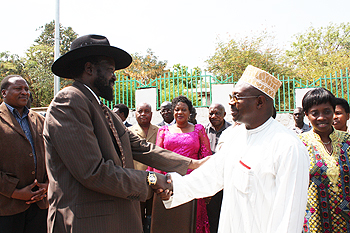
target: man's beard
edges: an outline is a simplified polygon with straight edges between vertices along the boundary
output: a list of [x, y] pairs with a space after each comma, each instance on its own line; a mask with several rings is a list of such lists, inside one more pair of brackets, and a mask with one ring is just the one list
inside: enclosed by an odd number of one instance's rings
[[114, 82], [112, 79], [106, 82], [106, 79], [100, 74], [100, 70], [97, 70], [98, 76], [94, 81], [94, 85], [99, 92], [101, 97], [109, 101], [112, 101], [114, 97], [113, 94], [113, 89], [110, 85], [110, 82]]

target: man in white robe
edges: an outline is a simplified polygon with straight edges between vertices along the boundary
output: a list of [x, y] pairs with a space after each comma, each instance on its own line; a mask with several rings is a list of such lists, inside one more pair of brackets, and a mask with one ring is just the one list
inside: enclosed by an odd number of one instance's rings
[[266, 72], [252, 66], [248, 66], [242, 77], [233, 90], [230, 102], [233, 120], [242, 124], [230, 130], [224, 135], [221, 149], [208, 160], [202, 167], [183, 177], [176, 173], [171, 173], [173, 188], [173, 195], [167, 191], [161, 194], [163, 200], [170, 199], [164, 202], [166, 208], [171, 208], [182, 204], [196, 198], [201, 198], [213, 195], [220, 190], [224, 189], [218, 232], [225, 233], [272, 233], [301, 232], [307, 201], [309, 158], [305, 147], [295, 134], [272, 118], [273, 98], [281, 82]]

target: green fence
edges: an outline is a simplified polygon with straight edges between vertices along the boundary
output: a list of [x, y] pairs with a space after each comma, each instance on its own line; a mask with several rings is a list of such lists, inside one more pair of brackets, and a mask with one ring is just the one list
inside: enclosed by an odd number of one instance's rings
[[281, 113], [292, 112], [295, 107], [295, 89], [311, 88], [318, 87], [323, 87], [327, 89], [333, 93], [336, 97], [340, 97], [345, 99], [349, 102], [349, 93], [350, 95], [348, 69], [346, 69], [344, 73], [342, 70], [333, 74], [326, 75], [317, 79], [314, 79], [310, 81], [308, 80], [305, 81], [297, 78], [290, 78], [280, 77], [279, 75], [275, 76], [281, 81], [282, 81], [282, 85], [278, 91], [275, 98], [275, 104], [277, 112]]
[[[175, 97], [179, 95], [185, 95], [190, 99], [195, 107], [207, 107], [210, 105], [212, 96], [212, 85], [221, 84], [234, 84], [238, 78], [231, 76], [221, 77], [209, 75], [205, 73], [197, 74], [184, 73], [188, 74], [185, 76], [168, 72], [147, 83], [142, 83], [129, 77], [118, 75], [115, 85], [114, 101], [104, 101], [105, 104], [111, 108], [118, 103], [124, 103], [131, 109], [135, 109], [135, 90], [143, 88], [156, 88], [157, 92], [157, 109], [159, 109], [160, 104], [165, 101], [170, 101]], [[278, 113], [291, 113], [295, 107], [295, 89], [302, 88], [323, 87], [331, 91], [336, 97], [340, 97], [349, 100], [349, 79], [347, 68], [344, 73], [342, 70], [333, 74], [309, 81], [305, 81], [297, 78], [292, 78], [276, 75], [275, 76], [283, 83], [275, 97], [275, 105]]]

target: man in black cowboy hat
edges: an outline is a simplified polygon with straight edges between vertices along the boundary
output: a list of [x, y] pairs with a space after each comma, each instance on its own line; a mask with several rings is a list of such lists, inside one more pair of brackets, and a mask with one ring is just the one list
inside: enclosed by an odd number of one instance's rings
[[133, 169], [133, 159], [161, 170], [170, 171], [176, 170], [184, 174], [189, 169], [198, 167], [202, 161], [193, 161], [145, 142], [141, 140], [124, 126], [120, 118], [101, 103], [99, 96], [109, 100], [113, 100], [113, 88], [116, 78], [114, 74], [115, 70], [126, 68], [132, 61], [131, 56], [126, 52], [110, 45], [106, 37], [95, 35], [87, 35], [76, 39], [72, 44], [70, 51], [55, 61], [52, 67], [53, 73], [61, 77], [75, 79], [74, 84], [60, 91], [53, 100], [48, 109], [44, 128], [47, 168], [49, 183], [48, 197], [50, 204], [48, 216], [48, 226], [49, 232], [129, 232], [142, 232], [139, 201], [145, 201], [152, 193], [152, 189], [165, 188], [166, 184], [166, 176]]

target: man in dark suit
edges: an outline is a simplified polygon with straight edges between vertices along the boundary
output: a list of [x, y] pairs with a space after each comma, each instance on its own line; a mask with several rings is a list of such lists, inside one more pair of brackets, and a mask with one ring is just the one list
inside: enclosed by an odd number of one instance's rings
[[116, 104], [113, 109], [113, 112], [117, 114], [121, 119], [126, 127], [130, 127], [132, 126], [131, 124], [126, 121], [128, 120], [126, 120], [129, 114], [129, 108], [124, 104]]
[[44, 122], [44, 118], [40, 115], [30, 110], [26, 107], [30, 95], [27, 82], [20, 75], [11, 75], [4, 78], [1, 83], [1, 91], [4, 101], [0, 106], [0, 193], [0, 232], [3, 233], [47, 233], [46, 223], [48, 203], [46, 195], [48, 184], [47, 176], [45, 167], [44, 150], [44, 144], [42, 135]]
[[174, 116], [174, 115], [171, 102], [167, 101], [166, 101], [162, 103], [160, 107], [160, 113], [163, 119], [163, 121], [157, 124], [158, 126], [171, 125], [175, 123]]
[[140, 214], [140, 201], [144, 201], [152, 196], [152, 189], [166, 190], [166, 176], [133, 169], [133, 159], [161, 170], [169, 171], [176, 170], [184, 174], [189, 169], [198, 167], [201, 161], [194, 161], [163, 149], [140, 139], [126, 128], [119, 117], [102, 104], [99, 97], [109, 100], [113, 100], [113, 88], [116, 78], [114, 74], [115, 70], [126, 68], [132, 61], [131, 56], [126, 52], [110, 45], [106, 37], [97, 35], [87, 35], [76, 39], [72, 44], [70, 51], [55, 61], [52, 67], [53, 73], [61, 77], [75, 79], [74, 84], [62, 90], [57, 94], [48, 108], [44, 130], [48, 176], [50, 182], [48, 196], [50, 204], [48, 216], [48, 226], [49, 232], [80, 232], [89, 233], [102, 232], [106, 233], [111, 232], [142, 232], [142, 224]]

